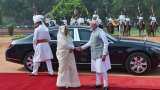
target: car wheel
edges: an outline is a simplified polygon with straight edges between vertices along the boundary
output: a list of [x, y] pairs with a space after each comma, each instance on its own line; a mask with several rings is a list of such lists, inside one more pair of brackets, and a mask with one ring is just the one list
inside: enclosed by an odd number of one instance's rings
[[34, 53], [32, 52], [30, 52], [25, 56], [24, 61], [24, 66], [27, 70], [31, 72], [33, 69], [33, 57]]
[[126, 61], [125, 64], [125, 66], [128, 72], [134, 74], [140, 75], [145, 73], [149, 71], [150, 71], [151, 67], [151, 63], [150, 59], [146, 54], [137, 52], [138, 53], [133, 53], [130, 55], [129, 56]]

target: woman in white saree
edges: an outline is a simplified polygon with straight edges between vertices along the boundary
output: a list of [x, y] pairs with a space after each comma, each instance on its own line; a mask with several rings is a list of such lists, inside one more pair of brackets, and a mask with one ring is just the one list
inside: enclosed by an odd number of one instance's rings
[[80, 87], [80, 83], [77, 71], [75, 59], [74, 54], [74, 46], [72, 41], [72, 37], [70, 35], [68, 29], [67, 31], [67, 26], [61, 26], [59, 29], [57, 36], [57, 51], [56, 53], [59, 64], [58, 75], [57, 80], [57, 84], [56, 82], [57, 87], [67, 87], [65, 88], [72, 87]]

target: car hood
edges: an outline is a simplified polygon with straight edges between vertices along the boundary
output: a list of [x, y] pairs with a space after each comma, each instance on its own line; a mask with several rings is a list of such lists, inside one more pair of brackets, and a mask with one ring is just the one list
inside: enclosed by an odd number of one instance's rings
[[160, 43], [150, 41], [146, 40], [132, 39], [124, 38], [119, 40], [120, 42], [133, 44], [144, 45], [151, 47], [151, 46], [154, 47], [152, 46], [156, 47], [159, 47], [160, 49]]
[[23, 38], [14, 40], [13, 39], [12, 44], [29, 44], [27, 43], [31, 44], [33, 40], [33, 35], [31, 35], [33, 34], [29, 35]]
[[146, 45], [148, 46], [155, 47], [159, 47], [160, 49], [160, 43], [150, 41], [146, 41]]
[[133, 44], [137, 44], [144, 45], [145, 43], [145, 41], [144, 40], [132, 39], [125, 38], [118, 40], [123, 43]]

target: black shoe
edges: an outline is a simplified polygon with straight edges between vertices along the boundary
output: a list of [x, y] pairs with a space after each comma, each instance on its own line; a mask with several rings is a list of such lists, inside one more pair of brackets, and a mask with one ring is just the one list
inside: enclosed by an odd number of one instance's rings
[[97, 88], [101, 88], [103, 86], [101, 85], [96, 85], [95, 87]]
[[103, 90], [109, 90], [108, 87], [103, 87]]
[[67, 88], [63, 87], [57, 87], [57, 90], [65, 90]]

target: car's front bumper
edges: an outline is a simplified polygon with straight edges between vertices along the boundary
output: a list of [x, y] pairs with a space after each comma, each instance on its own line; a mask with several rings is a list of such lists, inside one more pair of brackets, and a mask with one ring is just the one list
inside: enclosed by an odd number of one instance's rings
[[5, 53], [5, 57], [6, 61], [17, 63], [22, 64], [21, 60], [17, 58], [16, 59], [16, 54], [13, 52], [11, 51], [13, 50], [7, 49]]

